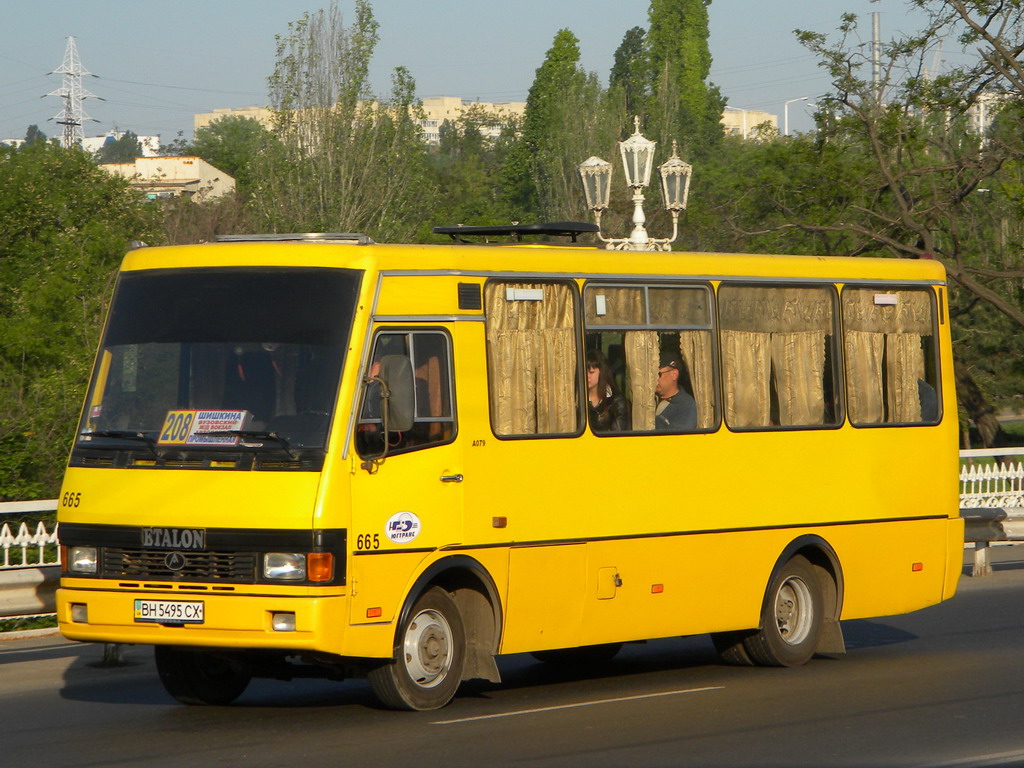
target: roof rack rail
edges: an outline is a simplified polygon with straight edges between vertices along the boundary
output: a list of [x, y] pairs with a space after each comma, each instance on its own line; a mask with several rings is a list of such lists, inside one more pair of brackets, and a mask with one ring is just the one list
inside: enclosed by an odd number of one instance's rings
[[218, 235], [213, 239], [217, 242], [279, 242], [312, 241], [350, 242], [359, 245], [374, 245], [374, 240], [364, 234], [354, 233], [292, 233], [290, 234], [260, 234], [238, 235]]
[[551, 222], [549, 223], [527, 224], [516, 223], [505, 225], [463, 226], [464, 225], [433, 227], [433, 234], [448, 234], [453, 241], [465, 243], [473, 242], [462, 238], [469, 236], [476, 237], [513, 237], [515, 242], [522, 242], [524, 236], [540, 236], [569, 237], [573, 243], [577, 242], [578, 235], [599, 232], [599, 227], [595, 224], [583, 222]]

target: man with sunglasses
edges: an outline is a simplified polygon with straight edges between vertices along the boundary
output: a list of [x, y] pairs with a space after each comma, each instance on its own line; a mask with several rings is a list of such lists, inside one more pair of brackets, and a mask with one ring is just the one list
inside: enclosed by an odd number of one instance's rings
[[655, 431], [682, 432], [695, 431], [697, 424], [697, 411], [694, 398], [682, 388], [681, 376], [684, 370], [682, 360], [677, 356], [669, 354], [661, 356], [655, 393], [658, 399], [655, 418]]

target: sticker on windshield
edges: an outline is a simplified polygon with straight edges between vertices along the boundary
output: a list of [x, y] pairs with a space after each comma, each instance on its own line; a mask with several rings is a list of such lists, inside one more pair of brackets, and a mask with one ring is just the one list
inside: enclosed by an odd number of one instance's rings
[[173, 410], [168, 412], [157, 442], [158, 445], [236, 445], [240, 439], [238, 435], [209, 434], [212, 433], [244, 430], [252, 417], [248, 411], [202, 410], [193, 410]]
[[413, 513], [404, 511], [395, 514], [387, 521], [385, 533], [388, 539], [395, 544], [412, 542], [420, 533], [421, 525], [419, 518]]

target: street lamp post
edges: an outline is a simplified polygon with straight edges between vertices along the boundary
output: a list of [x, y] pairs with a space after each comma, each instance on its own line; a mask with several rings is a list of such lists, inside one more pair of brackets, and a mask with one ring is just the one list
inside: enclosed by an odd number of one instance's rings
[[[618, 142], [628, 187], [633, 190], [632, 200], [634, 207], [632, 219], [633, 229], [628, 238], [605, 238], [598, 230], [598, 238], [611, 250], [634, 250], [639, 251], [670, 250], [670, 244], [677, 238], [679, 214], [686, 208], [692, 167], [680, 159], [674, 141], [672, 157], [658, 167], [665, 207], [672, 214], [673, 230], [671, 238], [651, 238], [645, 227], [646, 219], [642, 205], [644, 201], [643, 189], [649, 186], [656, 143], [643, 137], [639, 128], [639, 117], [634, 118], [635, 132], [625, 141]], [[594, 215], [599, 228], [602, 214], [608, 208], [611, 186], [612, 164], [596, 157], [590, 157], [578, 167], [588, 208]]]
[[789, 133], [788, 114], [789, 104], [801, 101], [808, 101], [809, 97], [800, 97], [786, 101], [784, 102], [784, 128], [783, 135], [788, 137]]
[[742, 137], [744, 140], [748, 138], [748, 129], [747, 118], [748, 110], [726, 105], [724, 108], [725, 110], [734, 111], [741, 113], [742, 129]]

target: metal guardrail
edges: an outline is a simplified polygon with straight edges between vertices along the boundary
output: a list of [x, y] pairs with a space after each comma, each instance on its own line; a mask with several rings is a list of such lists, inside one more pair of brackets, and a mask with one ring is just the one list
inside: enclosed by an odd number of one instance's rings
[[[991, 575], [990, 548], [995, 543], [1024, 542], [1024, 463], [1019, 457], [1024, 456], [1024, 448], [961, 450], [961, 459], [967, 461], [961, 466], [960, 481], [960, 511], [965, 523], [965, 542], [974, 544], [971, 576]], [[974, 463], [976, 459], [984, 460], [981, 464]]]
[[0, 502], [0, 594], [0, 618], [17, 618], [51, 614], [55, 611], [55, 592], [59, 582], [60, 567], [57, 524], [36, 520], [29, 522], [23, 518], [56, 513], [57, 500]]
[[[1024, 542], [1024, 458], [1015, 462], [1008, 457], [1024, 457], [1024, 448], [961, 450], [961, 459], [966, 461], [960, 472], [960, 510], [965, 522], [965, 544], [974, 544], [973, 576], [990, 575], [989, 550], [993, 543]], [[30, 523], [23, 520], [0, 523], [0, 618], [14, 618], [54, 613], [55, 591], [59, 583], [59, 559], [58, 530], [55, 522], [50, 529], [41, 520]], [[0, 520], [17, 516], [36, 516], [40, 513], [55, 513], [58, 502], [54, 500], [0, 503]]]

